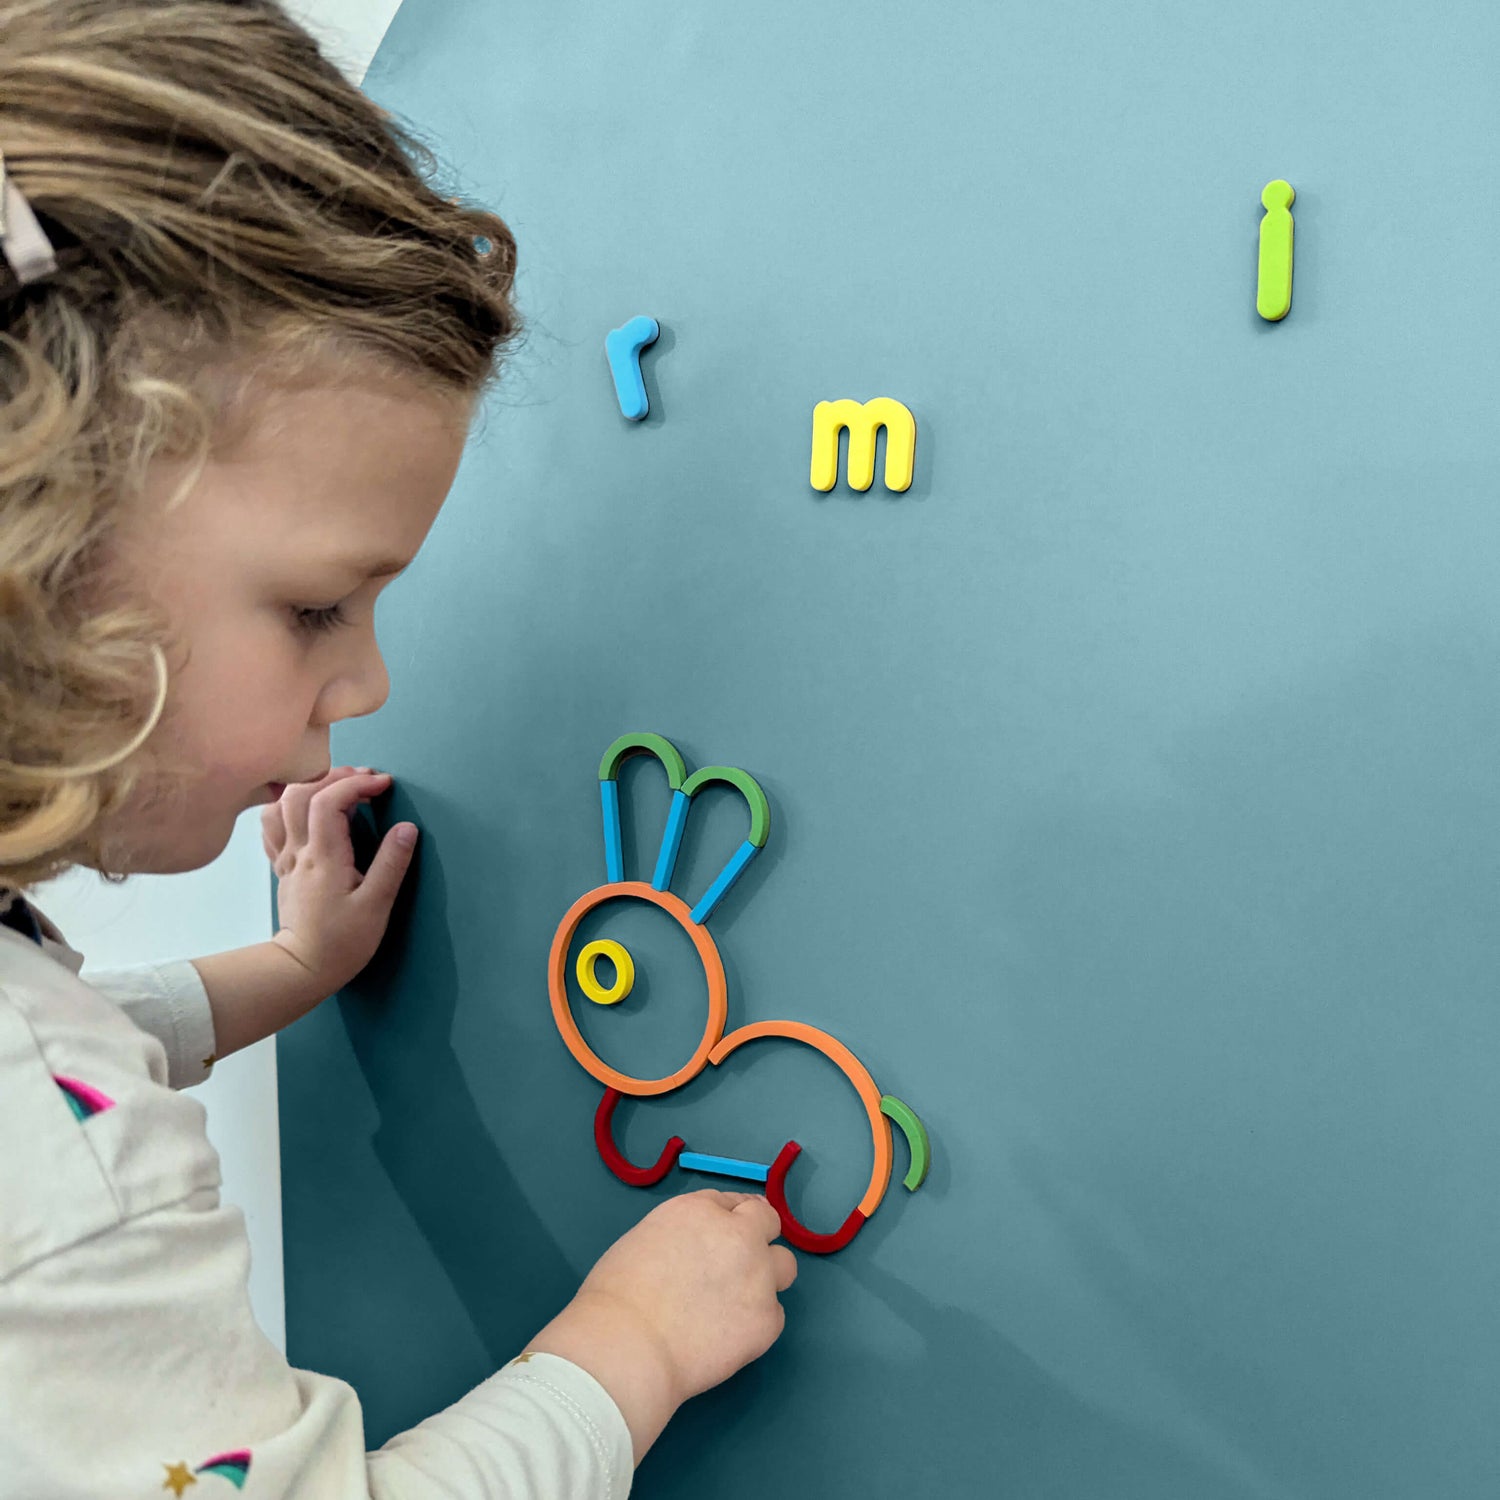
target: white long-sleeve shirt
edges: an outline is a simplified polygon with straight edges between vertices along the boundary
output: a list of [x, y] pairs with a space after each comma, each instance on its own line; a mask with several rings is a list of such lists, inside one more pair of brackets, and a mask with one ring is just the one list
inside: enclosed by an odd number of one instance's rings
[[[446, 1409], [367, 1453], [359, 1397], [345, 1381], [292, 1367], [254, 1321], [248, 1296], [249, 1247], [242, 1210], [220, 1202], [220, 1168], [201, 1103], [180, 1090], [208, 1076], [214, 1048], [211, 1010], [197, 970], [187, 961], [81, 974], [83, 959], [35, 909], [40, 930], [31, 936], [0, 924], [0, 1500], [157, 1500], [166, 1493], [206, 1500], [236, 1492], [252, 1500], [617, 1500], [631, 1490], [633, 1445], [619, 1409], [593, 1377], [567, 1360], [541, 1353], [509, 1364]], [[0, 917], [12, 898], [0, 891]]]

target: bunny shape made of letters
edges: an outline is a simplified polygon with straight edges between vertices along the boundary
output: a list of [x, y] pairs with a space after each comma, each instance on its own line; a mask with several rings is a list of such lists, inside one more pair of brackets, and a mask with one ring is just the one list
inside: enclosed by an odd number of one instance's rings
[[[780, 1216], [784, 1239], [803, 1250], [825, 1254], [845, 1247], [881, 1202], [889, 1185], [893, 1160], [892, 1122], [900, 1128], [907, 1144], [910, 1165], [903, 1184], [913, 1192], [926, 1177], [931, 1152], [923, 1123], [902, 1100], [880, 1093], [866, 1067], [834, 1036], [803, 1022], [780, 1020], [752, 1023], [725, 1035], [728, 1011], [725, 969], [716, 945], [704, 924], [765, 843], [769, 832], [769, 806], [763, 790], [750, 774], [729, 766], [704, 767], [689, 778], [683, 758], [671, 743], [657, 734], [621, 735], [605, 752], [599, 771], [608, 881], [582, 895], [565, 914], [554, 935], [549, 958], [549, 992], [556, 1026], [574, 1058], [606, 1089], [595, 1115], [595, 1140], [605, 1164], [622, 1180], [637, 1187], [656, 1184], [677, 1164], [765, 1182], [766, 1196]], [[817, 1048], [843, 1071], [863, 1102], [872, 1136], [873, 1166], [866, 1193], [835, 1233], [816, 1233], [801, 1223], [787, 1206], [786, 1175], [802, 1147], [789, 1139], [769, 1167], [684, 1152], [686, 1143], [674, 1135], [653, 1165], [640, 1168], [626, 1159], [614, 1141], [612, 1119], [621, 1096], [654, 1096], [678, 1089], [747, 1042], [768, 1036]], [[669, 914], [687, 933], [705, 970], [708, 987], [708, 1016], [702, 1037], [689, 1060], [675, 1072], [652, 1080], [629, 1076], [605, 1063], [582, 1036], [568, 999], [567, 962], [580, 921], [604, 902], [622, 898], [649, 902]], [[706, 784], [724, 782], [743, 794], [751, 815], [750, 834], [692, 908], [669, 890], [694, 796]], [[618, 780], [623, 760], [638, 753], [654, 756], [664, 768], [673, 797], [653, 877], [649, 883], [624, 879]], [[610, 1004], [626, 998], [634, 981], [633, 959], [620, 943], [605, 940], [587, 944], [578, 954], [574, 971], [583, 993], [598, 1004]], [[606, 990], [594, 968], [601, 956], [611, 961], [616, 977]]]

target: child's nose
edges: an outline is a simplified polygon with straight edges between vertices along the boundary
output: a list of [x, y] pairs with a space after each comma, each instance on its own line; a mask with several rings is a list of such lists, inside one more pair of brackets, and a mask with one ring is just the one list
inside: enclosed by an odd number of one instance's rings
[[367, 649], [362, 649], [356, 658], [343, 657], [338, 669], [322, 689], [315, 712], [319, 723], [330, 724], [373, 714], [384, 705], [389, 696], [390, 680], [381, 652], [371, 641]]

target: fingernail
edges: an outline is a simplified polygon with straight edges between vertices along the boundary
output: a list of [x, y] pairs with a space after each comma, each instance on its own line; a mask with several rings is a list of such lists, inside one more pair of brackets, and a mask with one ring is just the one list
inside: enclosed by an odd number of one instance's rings
[[404, 847], [410, 847], [416, 843], [418, 831], [415, 825], [403, 824], [398, 826], [395, 835], [398, 844]]

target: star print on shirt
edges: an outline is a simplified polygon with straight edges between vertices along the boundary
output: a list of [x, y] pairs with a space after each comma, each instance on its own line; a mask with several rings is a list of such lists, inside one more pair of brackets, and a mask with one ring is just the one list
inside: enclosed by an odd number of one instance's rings
[[161, 1488], [171, 1490], [179, 1497], [188, 1486], [199, 1483], [198, 1475], [211, 1474], [225, 1479], [237, 1489], [243, 1489], [252, 1463], [252, 1453], [248, 1448], [214, 1455], [193, 1471], [183, 1462], [163, 1466], [168, 1474]]

